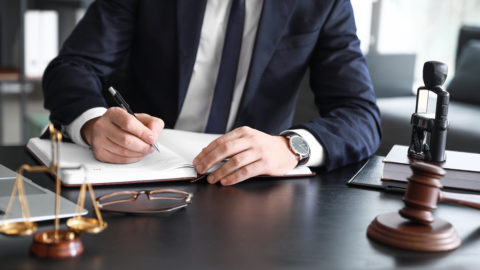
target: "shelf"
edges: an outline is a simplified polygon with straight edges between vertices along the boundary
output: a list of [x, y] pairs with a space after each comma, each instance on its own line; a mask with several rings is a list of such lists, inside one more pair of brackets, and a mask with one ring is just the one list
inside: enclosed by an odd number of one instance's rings
[[0, 67], [0, 81], [18, 81], [20, 78], [20, 72], [17, 70], [13, 68], [4, 68]]

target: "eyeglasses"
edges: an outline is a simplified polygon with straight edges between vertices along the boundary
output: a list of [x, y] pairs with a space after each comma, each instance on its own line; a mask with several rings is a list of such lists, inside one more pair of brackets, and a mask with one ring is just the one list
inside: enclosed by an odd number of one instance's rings
[[140, 214], [144, 214], [168, 212], [183, 208], [190, 204], [192, 200], [193, 194], [184, 191], [172, 189], [157, 189], [159, 190], [125, 191], [114, 192], [98, 197], [96, 200], [97, 205], [102, 211], [106, 211], [122, 213]]

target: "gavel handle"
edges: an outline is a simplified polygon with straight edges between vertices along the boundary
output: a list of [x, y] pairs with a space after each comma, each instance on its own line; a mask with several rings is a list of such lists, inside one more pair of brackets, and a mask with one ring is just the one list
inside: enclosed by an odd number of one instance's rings
[[480, 210], [480, 195], [463, 194], [457, 193], [447, 192], [441, 191], [439, 195], [439, 201], [443, 201], [450, 202], [467, 206], [478, 209]]

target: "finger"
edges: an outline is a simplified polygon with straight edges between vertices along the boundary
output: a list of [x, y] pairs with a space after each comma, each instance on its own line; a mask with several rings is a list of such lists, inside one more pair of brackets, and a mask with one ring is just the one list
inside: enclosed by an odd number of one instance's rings
[[116, 107], [112, 107], [106, 112], [110, 112], [108, 115], [112, 123], [119, 127], [121, 129], [139, 138], [145, 142], [145, 143], [150, 144], [154, 143], [156, 139], [152, 131], [147, 127], [138, 119], [131, 115], [123, 109]]
[[136, 114], [137, 118], [148, 128], [152, 131], [155, 139], [155, 142], [162, 129], [163, 131], [164, 126], [164, 122], [162, 119], [148, 115], [149, 114], [139, 113], [141, 114]]
[[109, 128], [105, 130], [105, 135], [108, 139], [116, 144], [121, 147], [129, 150], [130, 151], [140, 153], [144, 155], [151, 152], [151, 145], [145, 142], [139, 138], [125, 131], [117, 126], [112, 124]]
[[213, 150], [200, 156], [196, 160], [195, 165], [198, 172], [202, 174], [209, 170], [213, 166], [227, 158], [232, 157], [239, 153], [249, 150], [251, 147], [249, 140], [245, 138], [239, 138], [217, 144]]
[[[213, 150], [217, 149], [228, 142], [237, 138], [245, 137], [249, 133], [254, 129], [247, 127], [240, 127], [220, 137], [213, 141], [198, 154], [193, 161], [193, 165], [197, 168], [198, 173], [203, 173], [209, 169], [205, 169], [205, 164], [203, 164], [203, 160], [205, 160], [205, 156], [209, 154]], [[224, 159], [229, 156], [227, 156], [220, 160], [220, 161]]]
[[218, 147], [218, 146], [223, 144], [231, 140], [242, 137], [251, 128], [245, 127], [241, 127], [236, 129], [235, 129], [221, 136], [215, 140], [210, 143], [207, 147], [203, 149], [199, 156], [200, 156], [201, 159], [202, 157]]
[[259, 152], [252, 149], [246, 151], [239, 153], [230, 158], [228, 161], [215, 171], [210, 174], [207, 178], [207, 181], [212, 184], [215, 183], [238, 170], [241, 168], [258, 160], [262, 157]]
[[136, 151], [137, 149], [132, 150], [124, 147], [107, 138], [104, 143], [103, 148], [114, 154], [124, 157], [131, 158], [141, 158], [148, 154], [152, 153], [154, 150], [154, 148], [150, 146], [146, 152], [142, 152]]
[[134, 162], [139, 160], [145, 156], [143, 153], [133, 152], [118, 145], [108, 139], [107, 137], [102, 138], [104, 139], [96, 140], [92, 148], [95, 158], [103, 162], [116, 163], [127, 163]]
[[261, 160], [258, 160], [241, 168], [220, 180], [220, 183], [225, 186], [232, 185], [262, 174], [262, 170], [263, 166]]

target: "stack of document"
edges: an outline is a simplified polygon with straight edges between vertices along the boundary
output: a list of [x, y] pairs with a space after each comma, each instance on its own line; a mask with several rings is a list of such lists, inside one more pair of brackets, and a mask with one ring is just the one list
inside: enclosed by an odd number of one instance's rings
[[[440, 180], [444, 187], [458, 189], [480, 191], [480, 154], [474, 153], [454, 151], [446, 151], [446, 162], [436, 163], [432, 162], [430, 163], [441, 167], [446, 171], [446, 175]], [[384, 165], [382, 179], [383, 184], [391, 186], [406, 187], [407, 182], [407, 178], [411, 176], [412, 172], [410, 168], [411, 163], [418, 160], [408, 158], [408, 146], [394, 145], [383, 161]]]

